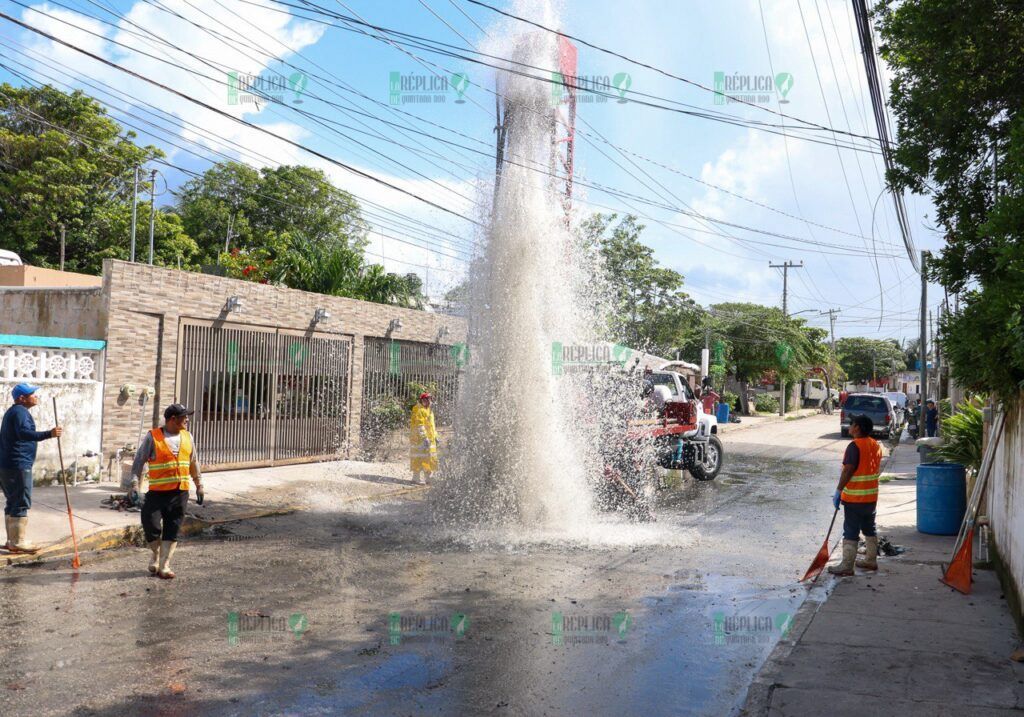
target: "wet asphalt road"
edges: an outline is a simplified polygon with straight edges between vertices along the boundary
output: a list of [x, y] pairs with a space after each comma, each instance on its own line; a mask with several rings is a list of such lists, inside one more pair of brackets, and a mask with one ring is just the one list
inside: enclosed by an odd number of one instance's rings
[[427, 504], [419, 498], [373, 507], [334, 506], [326, 489], [316, 511], [231, 525], [230, 532], [182, 541], [176, 559], [177, 580], [163, 582], [145, 574], [148, 551], [130, 548], [90, 557], [76, 576], [65, 564], [0, 570], [0, 715], [421, 715], [725, 715], [735, 709], [753, 676], [807, 593], [795, 583], [821, 543], [843, 446], [835, 417], [820, 416], [726, 434], [727, 463], [717, 480], [663, 492], [656, 524], [632, 525], [606, 517], [582, 540], [432, 526]]

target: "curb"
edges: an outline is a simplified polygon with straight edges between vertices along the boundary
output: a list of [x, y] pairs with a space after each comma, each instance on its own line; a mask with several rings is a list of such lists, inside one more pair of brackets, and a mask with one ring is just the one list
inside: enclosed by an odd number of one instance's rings
[[776, 680], [780, 671], [810, 625], [820, 608], [826, 603], [835, 583], [833, 578], [828, 584], [823, 586], [825, 593], [821, 600], [814, 600], [809, 596], [797, 611], [788, 637], [779, 641], [771, 651], [749, 687], [742, 706], [736, 713], [741, 717], [765, 717], [768, 713], [773, 692], [777, 686], [785, 686]]
[[[133, 545], [144, 546], [142, 525], [136, 524], [127, 526], [101, 527], [81, 536], [78, 541], [78, 554], [109, 550]], [[250, 511], [219, 519], [203, 519], [187, 514], [179, 532], [185, 536], [197, 535], [214, 526], [254, 519], [292, 514], [305, 510], [301, 505], [287, 505], [263, 510]], [[72, 556], [74, 552], [73, 540], [69, 536], [57, 542], [49, 544], [34, 554], [0, 554], [0, 572], [6, 567], [30, 563], [41, 563]], [[428, 486], [415, 485], [371, 496], [356, 496], [340, 502], [344, 504], [366, 500], [379, 500], [424, 491]]]
[[[785, 684], [778, 682], [778, 677], [790, 655], [797, 646], [819, 610], [825, 605], [837, 582], [833, 577], [828, 583], [822, 586], [824, 594], [820, 600], [812, 599], [813, 585], [808, 589], [808, 596], [793, 618], [793, 625], [787, 639], [779, 641], [771, 651], [749, 687], [742, 706], [736, 714], [742, 717], [767, 717], [774, 689]], [[893, 448], [884, 458], [879, 472], [883, 474], [895, 453]]]
[[779, 416], [765, 417], [765, 420], [757, 423], [742, 423], [736, 424], [728, 423], [725, 431], [721, 431], [721, 435], [726, 435], [729, 433], [771, 424], [779, 422], [798, 420], [812, 416], [817, 414], [816, 410], [815, 413], [810, 413], [802, 414], [798, 413], [788, 414], [785, 416]]

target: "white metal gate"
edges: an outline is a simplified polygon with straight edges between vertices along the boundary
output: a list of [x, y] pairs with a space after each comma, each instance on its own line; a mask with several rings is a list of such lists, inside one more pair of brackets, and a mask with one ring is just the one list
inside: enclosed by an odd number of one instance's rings
[[196, 411], [190, 424], [204, 468], [228, 468], [300, 462], [342, 457], [347, 439], [350, 377], [351, 339], [333, 335], [210, 321], [188, 320], [180, 324], [177, 384], [178, 400]]

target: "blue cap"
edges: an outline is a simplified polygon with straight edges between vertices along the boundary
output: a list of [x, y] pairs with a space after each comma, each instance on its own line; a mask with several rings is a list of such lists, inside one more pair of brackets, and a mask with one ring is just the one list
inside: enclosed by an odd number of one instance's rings
[[15, 400], [23, 396], [30, 395], [39, 390], [38, 386], [33, 385], [26, 383], [20, 383], [13, 388], [12, 395]]

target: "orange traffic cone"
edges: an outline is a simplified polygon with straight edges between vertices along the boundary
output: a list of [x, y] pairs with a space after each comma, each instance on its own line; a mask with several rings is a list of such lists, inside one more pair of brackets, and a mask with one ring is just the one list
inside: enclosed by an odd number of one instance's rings
[[968, 530], [963, 544], [952, 561], [947, 567], [941, 580], [945, 584], [966, 595], [971, 593], [973, 558], [972, 544], [973, 540], [973, 530]]

